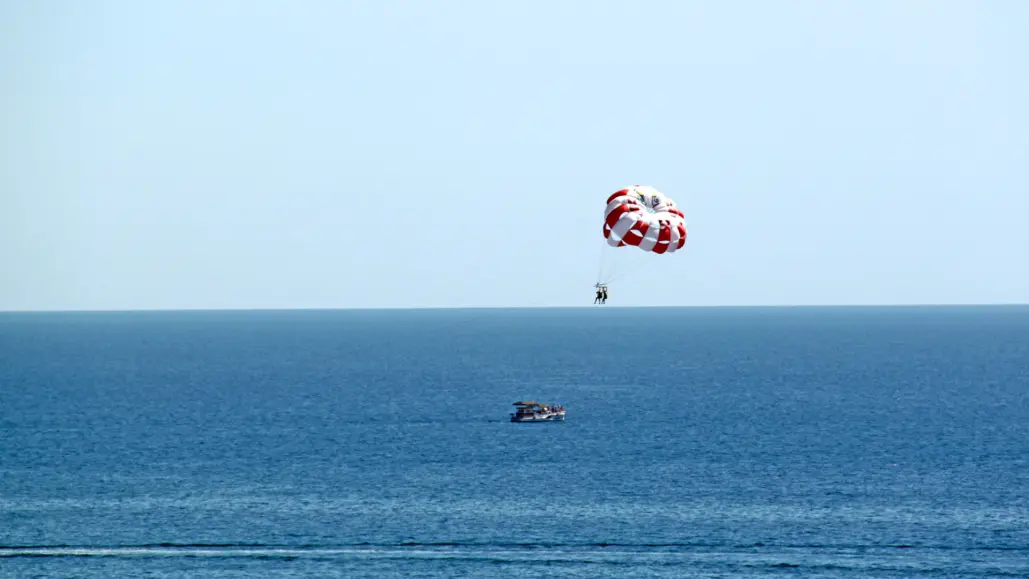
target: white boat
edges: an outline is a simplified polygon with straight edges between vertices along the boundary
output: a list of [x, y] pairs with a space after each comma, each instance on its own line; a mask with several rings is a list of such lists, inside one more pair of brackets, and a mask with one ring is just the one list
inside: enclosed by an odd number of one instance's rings
[[565, 417], [566, 412], [563, 406], [540, 403], [533, 401], [520, 401], [514, 403], [517, 411], [511, 414], [511, 422], [538, 422], [563, 421]]

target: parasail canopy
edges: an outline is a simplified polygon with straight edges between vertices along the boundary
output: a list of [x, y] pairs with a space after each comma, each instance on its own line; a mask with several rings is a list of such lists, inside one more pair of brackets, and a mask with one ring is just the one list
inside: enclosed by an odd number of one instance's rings
[[616, 247], [634, 246], [642, 250], [658, 254], [673, 253], [685, 245], [687, 234], [684, 214], [677, 207], [673, 200], [653, 187], [637, 185], [617, 191], [607, 199], [603, 232], [609, 246]]

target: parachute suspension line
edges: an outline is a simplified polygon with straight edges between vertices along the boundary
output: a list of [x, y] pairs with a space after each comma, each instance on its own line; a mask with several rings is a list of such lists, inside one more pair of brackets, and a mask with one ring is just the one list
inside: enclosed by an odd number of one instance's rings
[[601, 270], [598, 276], [598, 284], [607, 285], [638, 273], [642, 269], [654, 263], [648, 256], [639, 254], [624, 247], [618, 248], [609, 246], [605, 240], [602, 249], [602, 263]]
[[608, 247], [606, 240], [605, 239], [602, 243], [599, 257], [599, 261], [597, 277], [597, 285], [605, 283], [604, 276], [604, 272], [605, 258], [607, 254], [604, 248]]

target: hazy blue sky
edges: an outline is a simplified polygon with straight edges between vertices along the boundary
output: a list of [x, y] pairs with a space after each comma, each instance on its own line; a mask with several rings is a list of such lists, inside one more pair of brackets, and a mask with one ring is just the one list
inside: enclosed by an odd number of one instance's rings
[[612, 286], [610, 305], [980, 303], [1029, 301], [1029, 1], [564, 1], [281, 1], [0, 0], [0, 309], [71, 309], [590, 305], [601, 252], [604, 201], [612, 191], [636, 183], [653, 185], [675, 199], [688, 216], [689, 244]]

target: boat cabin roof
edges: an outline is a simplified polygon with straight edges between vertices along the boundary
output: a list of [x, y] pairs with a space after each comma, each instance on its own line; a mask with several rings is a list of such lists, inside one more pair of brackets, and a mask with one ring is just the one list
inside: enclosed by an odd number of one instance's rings
[[532, 408], [548, 408], [556, 406], [556, 405], [549, 403], [541, 403], [533, 401], [520, 401], [513, 404], [525, 409]]

